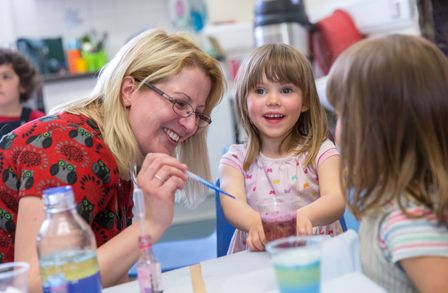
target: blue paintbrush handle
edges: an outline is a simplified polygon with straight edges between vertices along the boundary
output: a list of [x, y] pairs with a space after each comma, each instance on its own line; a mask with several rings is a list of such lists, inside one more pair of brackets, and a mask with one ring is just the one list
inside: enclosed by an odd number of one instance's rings
[[189, 171], [187, 171], [187, 175], [192, 179], [206, 186], [207, 187], [220, 193], [228, 196], [234, 199], [236, 199], [236, 197], [230, 194], [213, 184], [209, 182], [203, 178]]

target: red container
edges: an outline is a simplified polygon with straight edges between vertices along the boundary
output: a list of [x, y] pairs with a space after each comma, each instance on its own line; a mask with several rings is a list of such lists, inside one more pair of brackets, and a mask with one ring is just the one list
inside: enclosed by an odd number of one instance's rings
[[79, 65], [76, 63], [80, 62], [78, 61], [81, 57], [80, 51], [77, 49], [70, 49], [66, 51], [67, 60], [68, 66], [68, 70], [71, 74], [75, 74], [79, 73]]

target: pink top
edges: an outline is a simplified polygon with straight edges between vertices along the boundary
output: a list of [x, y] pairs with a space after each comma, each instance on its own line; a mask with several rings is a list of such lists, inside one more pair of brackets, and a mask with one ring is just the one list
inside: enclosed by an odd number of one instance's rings
[[[319, 165], [323, 163], [327, 158], [339, 154], [333, 142], [327, 139], [322, 144], [315, 160], [315, 165], [304, 165], [306, 155], [302, 154], [298, 156], [292, 155], [282, 158], [275, 159], [267, 157], [260, 153], [260, 155], [247, 171], [243, 171], [243, 165], [244, 159], [247, 153], [247, 144], [231, 145], [228, 151], [221, 159], [220, 163], [237, 169], [244, 175], [245, 181], [246, 197], [249, 205], [253, 207], [256, 201], [265, 197], [287, 195], [295, 195], [299, 196], [299, 206], [302, 207], [307, 205], [320, 197], [320, 193], [317, 170]], [[229, 248], [229, 253], [235, 252], [247, 249], [245, 242], [246, 233], [238, 231], [237, 235], [234, 235]], [[336, 235], [341, 233], [342, 231], [339, 221], [326, 226], [314, 227], [313, 234], [321, 234]]]

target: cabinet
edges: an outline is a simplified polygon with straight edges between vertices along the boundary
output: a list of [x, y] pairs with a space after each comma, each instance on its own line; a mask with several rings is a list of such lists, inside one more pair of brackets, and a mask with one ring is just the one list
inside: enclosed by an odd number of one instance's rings
[[93, 89], [96, 83], [96, 74], [82, 74], [80, 75], [76, 75], [45, 77], [39, 94], [38, 92], [37, 102], [42, 101], [44, 106], [45, 112], [47, 113], [56, 106], [78, 99], [88, 96]]

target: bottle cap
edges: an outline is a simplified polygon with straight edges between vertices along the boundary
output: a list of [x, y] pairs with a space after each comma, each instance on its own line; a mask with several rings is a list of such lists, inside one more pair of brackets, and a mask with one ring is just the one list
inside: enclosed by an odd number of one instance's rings
[[141, 249], [147, 249], [152, 247], [152, 241], [150, 236], [146, 234], [147, 235], [142, 235], [138, 237], [139, 247]]
[[45, 209], [50, 209], [54, 211], [58, 211], [70, 209], [75, 207], [74, 197], [73, 192], [71, 186], [62, 186], [60, 187], [56, 187], [43, 190], [43, 202]]

